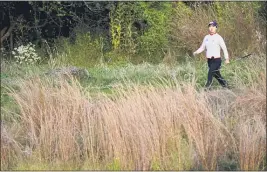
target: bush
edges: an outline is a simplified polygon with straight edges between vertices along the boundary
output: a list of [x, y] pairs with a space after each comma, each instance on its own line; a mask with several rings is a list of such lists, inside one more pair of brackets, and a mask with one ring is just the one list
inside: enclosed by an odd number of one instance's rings
[[113, 4], [111, 9], [110, 12], [110, 26], [111, 42], [114, 50], [127, 53], [132, 54], [136, 53], [137, 40], [135, 39], [137, 36], [137, 32], [134, 28], [134, 23], [137, 19], [138, 12], [136, 7], [136, 3], [130, 2], [119, 2], [115, 5]]
[[142, 11], [141, 15], [142, 19], [146, 20], [148, 24], [148, 29], [138, 38], [138, 42], [140, 42], [138, 45], [139, 54], [142, 54], [145, 58], [146, 61], [153, 62], [159, 62], [162, 60], [164, 53], [163, 49], [164, 50], [168, 45], [168, 35], [170, 27], [169, 28], [170, 21], [170, 17], [172, 13], [172, 4], [169, 2], [139, 2], [139, 7], [141, 12]]
[[90, 33], [87, 33], [83, 34], [78, 34], [74, 43], [70, 43], [70, 39], [65, 39], [59, 40], [58, 44], [61, 49], [60, 51], [61, 55], [64, 54], [65, 62], [70, 64], [73, 65], [81, 67], [88, 67], [96, 65], [94, 64], [102, 63], [104, 58], [103, 52], [104, 44], [103, 38], [99, 37], [96, 39], [92, 39]]
[[[110, 13], [110, 33], [111, 33], [113, 49], [119, 51], [130, 54], [130, 55], [135, 57], [134, 61], [138, 61], [161, 62], [163, 55], [163, 48], [166, 48], [168, 44], [168, 39], [167, 35], [169, 31], [169, 19], [172, 12], [172, 8], [171, 3], [167, 2], [139, 2], [131, 3], [119, 2], [117, 6], [113, 6]], [[141, 60], [135, 58], [137, 58], [144, 58]]]
[[24, 45], [19, 46], [18, 48], [14, 48], [14, 52], [13, 50], [12, 53], [14, 56], [14, 57], [18, 63], [23, 64], [21, 63], [32, 64], [37, 63], [41, 59], [38, 55], [35, 50], [35, 45], [31, 43], [28, 44], [24, 46]]

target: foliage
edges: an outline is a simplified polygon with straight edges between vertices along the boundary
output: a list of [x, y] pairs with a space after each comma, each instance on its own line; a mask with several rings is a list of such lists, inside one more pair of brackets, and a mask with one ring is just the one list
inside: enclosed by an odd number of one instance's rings
[[16, 62], [20, 63], [21, 65], [21, 63], [32, 64], [39, 62], [41, 58], [38, 55], [35, 50], [35, 45], [31, 43], [28, 43], [30, 44], [23, 46], [25, 45], [22, 45], [14, 49], [14, 51], [12, 51], [12, 55], [13, 53], [15, 60], [16, 58]]
[[136, 34], [138, 33], [133, 30], [133, 23], [135, 22], [137, 14], [136, 7], [135, 3], [131, 2], [118, 2], [115, 6], [115, 4], [112, 5], [110, 13], [110, 30], [112, 38], [112, 43], [114, 50], [122, 50], [127, 53], [134, 54], [136, 50], [136, 41], [134, 38], [138, 35]]
[[72, 34], [74, 28], [81, 23], [90, 29], [88, 31], [94, 32], [105, 33], [107, 29], [108, 25], [108, 13], [110, 6], [113, 2], [101, 2], [103, 3], [95, 2], [58, 2], [42, 2], [40, 1], [36, 2], [32, 1], [28, 2], [0, 2], [0, 10], [3, 17], [2, 21], [3, 23], [0, 28], [1, 32], [4, 31], [3, 28], [14, 28], [10, 32], [9, 41], [7, 36], [2, 43], [2, 39], [0, 45], [12, 50], [13, 44], [16, 45], [24, 44], [30, 41], [39, 45], [42, 46], [43, 40], [47, 40], [51, 47], [56, 39], [61, 36], [68, 37]]
[[[163, 53], [163, 49], [167, 46], [168, 42], [167, 36], [169, 31], [169, 19], [172, 12], [172, 8], [171, 3], [161, 2], [137, 2], [133, 3], [131, 2], [125, 3], [120, 1], [117, 5], [113, 5], [111, 9], [110, 16], [110, 30], [112, 38], [112, 45], [115, 50], [121, 50], [128, 53], [132, 55], [135, 54], [141, 55], [144, 61], [158, 62], [162, 59]], [[155, 57], [156, 53], [158, 58], [157, 60]]]
[[260, 34], [261, 35], [265, 33], [259, 33], [262, 27], [258, 20], [259, 16], [258, 17], [258, 12], [261, 6], [260, 2], [214, 2], [214, 9], [215, 19], [217, 19], [219, 24], [219, 32], [225, 39], [228, 44], [229, 50], [230, 55], [235, 56], [239, 56], [244, 54], [242, 52], [250, 53], [248, 52], [257, 52], [257, 53], [261, 52], [263, 48], [261, 44], [263, 40], [256, 35]]
[[[169, 29], [170, 17], [172, 13], [172, 4], [169, 2], [138, 2], [139, 11], [142, 11], [141, 16], [144, 20], [146, 20], [148, 24], [148, 28], [144, 33], [138, 40], [138, 42], [140, 42], [138, 46], [139, 50], [139, 53], [144, 55], [146, 61], [153, 62], [158, 62], [163, 59], [162, 58], [163, 54], [163, 50], [168, 44], [168, 37]], [[157, 58], [154, 57], [157, 56]]]
[[1, 49], [0, 47], [0, 58], [2, 59], [7, 58], [9, 53], [8, 52], [3, 46]]
[[63, 54], [65, 63], [66, 63], [81, 67], [88, 67], [93, 66], [102, 62], [104, 62], [104, 58], [103, 53], [104, 43], [103, 38], [93, 39], [92, 38], [89, 32], [85, 34], [78, 34], [75, 43], [72, 44], [69, 39], [63, 39], [58, 42], [59, 49], [61, 57]]
[[207, 31], [207, 22], [214, 19], [218, 20], [219, 26], [219, 32], [223, 37], [228, 47], [230, 57], [237, 56], [251, 52], [261, 52], [265, 50], [266, 44], [266, 28], [264, 27], [266, 24], [266, 2], [157, 2], [87, 2], [83, 1], [79, 2], [33, 2], [23, 2], [0, 2], [0, 10], [3, 17], [1, 28], [1, 32], [8, 35], [7, 31], [12, 24], [11, 34], [2, 40], [0, 46], [5, 48], [8, 51], [12, 51], [13, 47], [31, 42], [41, 49], [45, 52], [50, 52], [49, 47], [55, 47], [56, 43], [62, 36], [68, 38], [74, 43], [78, 34], [83, 34], [90, 32], [91, 37], [98, 35], [105, 41], [104, 51], [115, 51], [108, 53], [116, 55], [125, 56], [125, 61], [137, 62], [140, 63], [145, 61], [154, 63], [161, 62], [164, 55], [169, 49], [173, 56], [173, 60], [184, 57], [184, 54], [189, 54], [197, 48], [201, 43], [203, 37]]
[[[171, 18], [170, 30], [169, 41], [169, 45], [172, 49], [174, 52], [174, 54], [181, 54], [183, 55], [193, 50], [192, 46], [194, 45], [193, 41], [197, 41], [195, 39], [195, 37], [197, 37], [199, 33], [198, 32], [194, 32], [194, 34], [191, 34], [192, 31], [191, 28], [193, 24], [194, 23], [193, 18], [194, 11], [183, 2], [175, 2], [174, 4], [174, 8], [173, 10], [174, 12]], [[183, 39], [186, 37], [187, 40]]]

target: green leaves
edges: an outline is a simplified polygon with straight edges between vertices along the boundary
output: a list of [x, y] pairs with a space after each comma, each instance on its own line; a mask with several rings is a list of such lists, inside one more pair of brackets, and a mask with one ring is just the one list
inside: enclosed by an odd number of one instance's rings
[[148, 30], [142, 35], [141, 35], [139, 39], [140, 43], [139, 49], [141, 53], [145, 53], [148, 59], [146, 60], [151, 61], [151, 58], [155, 56], [156, 53], [158, 57], [162, 57], [163, 53], [162, 49], [165, 48], [168, 43], [168, 33], [170, 29], [170, 17], [172, 13], [172, 7], [170, 2], [139, 2], [140, 6], [140, 11], [144, 11], [140, 14], [142, 14], [143, 19], [147, 21], [148, 25]]
[[[172, 10], [171, 3], [165, 2], [118, 2], [117, 5], [113, 4], [110, 13], [110, 32], [112, 37], [112, 41], [113, 49], [131, 54], [143, 54], [147, 59], [145, 60], [152, 60], [151, 58], [156, 54], [160, 56], [163, 55], [162, 50], [168, 43], [168, 39], [167, 35], [169, 31], [169, 25], [170, 17]], [[135, 26], [136, 22], [141, 27], [139, 28]]]
[[114, 3], [111, 7], [110, 16], [110, 32], [112, 36], [112, 45], [114, 50], [123, 51], [129, 53], [135, 53], [136, 42], [135, 42], [134, 38], [136, 34], [136, 33], [133, 28], [133, 24], [137, 17], [136, 4], [137, 3], [127, 2], [119, 2], [115, 5]]

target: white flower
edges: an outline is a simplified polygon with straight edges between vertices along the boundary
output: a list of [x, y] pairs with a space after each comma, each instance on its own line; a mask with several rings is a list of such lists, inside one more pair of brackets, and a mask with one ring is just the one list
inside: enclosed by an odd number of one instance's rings
[[29, 62], [33, 64], [34, 63], [41, 59], [40, 58], [36, 52], [34, 46], [35, 48], [35, 45], [31, 43], [27, 44], [29, 45], [24, 46], [22, 45], [16, 48], [15, 47], [13, 52], [12, 50], [12, 54], [13, 54], [15, 59], [17, 59], [17, 62], [22, 63], [26, 63], [28, 64]]

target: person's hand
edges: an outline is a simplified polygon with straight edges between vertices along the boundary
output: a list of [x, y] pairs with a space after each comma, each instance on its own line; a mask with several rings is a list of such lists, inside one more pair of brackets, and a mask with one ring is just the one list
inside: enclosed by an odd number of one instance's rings
[[228, 64], [230, 63], [229, 59], [226, 59], [225, 63]]
[[196, 56], [198, 54], [195, 52], [193, 52], [193, 56]]

